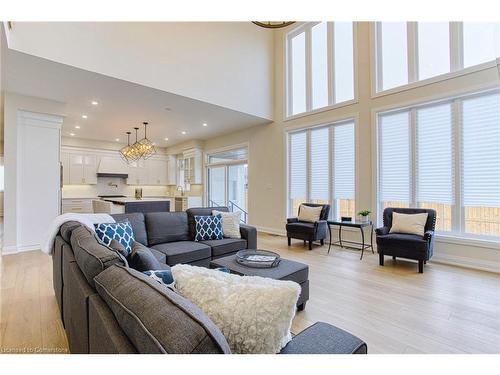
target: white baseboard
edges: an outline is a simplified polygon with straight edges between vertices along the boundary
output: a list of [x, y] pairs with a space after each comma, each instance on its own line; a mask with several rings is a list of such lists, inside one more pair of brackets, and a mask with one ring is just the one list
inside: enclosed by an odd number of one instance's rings
[[40, 250], [40, 245], [31, 245], [29, 246], [4, 246], [2, 249], [2, 255], [10, 255], [19, 253], [23, 252]]
[[478, 259], [467, 257], [456, 256], [447, 254], [437, 254], [435, 253], [432, 258], [430, 262], [432, 262], [450, 265], [457, 266], [496, 273], [500, 273], [500, 263], [493, 261]]

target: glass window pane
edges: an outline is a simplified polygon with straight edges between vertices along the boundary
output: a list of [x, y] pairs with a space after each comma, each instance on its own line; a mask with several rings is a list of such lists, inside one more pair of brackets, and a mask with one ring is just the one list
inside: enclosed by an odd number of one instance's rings
[[312, 93], [312, 105], [313, 109], [324, 107], [328, 105], [328, 65], [327, 52], [328, 48], [327, 43], [327, 22], [322, 22], [311, 28], [311, 49], [312, 57], [311, 55]]
[[301, 199], [305, 200], [307, 197], [306, 184], [307, 186], [307, 158], [306, 153], [307, 149], [306, 144], [307, 137], [306, 136], [306, 132], [302, 132], [298, 133], [290, 134], [290, 163], [289, 167], [290, 189], [290, 199]]
[[380, 37], [378, 47], [379, 62], [381, 66], [379, 70], [379, 87], [384, 90], [403, 85], [408, 83], [407, 37], [407, 26], [405, 22], [379, 22], [378, 25]]
[[417, 180], [417, 203], [419, 207], [436, 209], [437, 215], [436, 229], [442, 231], [452, 231], [452, 206], [454, 202], [453, 173], [452, 129], [451, 108], [450, 103], [418, 109], [416, 117], [417, 125]]
[[228, 200], [231, 207], [233, 211], [248, 211], [247, 208], [247, 164], [241, 164], [239, 165], [232, 165], [228, 166]]
[[321, 128], [319, 129], [315, 129], [311, 131], [310, 142], [310, 164], [311, 170], [310, 177], [311, 175], [310, 188], [310, 198], [316, 200], [329, 200], [329, 185], [328, 181], [329, 177], [329, 132], [328, 128]]
[[465, 222], [465, 232], [483, 235], [500, 236], [500, 94], [494, 94], [464, 100], [462, 104], [462, 147], [463, 151], [462, 162], [462, 173], [463, 199]]
[[209, 177], [209, 206], [226, 206], [225, 197], [225, 167], [215, 167], [208, 169]]
[[354, 99], [354, 72], [353, 49], [353, 26], [352, 22], [334, 22], [334, 68], [334, 80], [335, 102], [338, 103]]
[[381, 209], [388, 206], [398, 207], [401, 206], [408, 207], [410, 200], [410, 169], [409, 111], [395, 113], [385, 114], [379, 115], [379, 196]]
[[500, 23], [470, 22], [464, 22], [463, 25], [464, 67], [472, 66], [493, 60], [500, 55]]
[[450, 72], [450, 50], [449, 23], [445, 22], [418, 22], [418, 79], [421, 80]]
[[298, 114], [306, 111], [306, 89], [305, 54], [305, 34], [304, 32], [291, 39], [291, 65], [292, 77], [291, 75], [292, 83], [292, 114]]

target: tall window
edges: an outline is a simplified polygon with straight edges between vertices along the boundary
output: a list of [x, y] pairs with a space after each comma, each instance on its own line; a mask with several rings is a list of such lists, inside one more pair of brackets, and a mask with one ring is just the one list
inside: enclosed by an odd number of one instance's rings
[[287, 115], [291, 116], [325, 107], [354, 99], [354, 53], [353, 22], [311, 22], [304, 25], [288, 34], [286, 39], [287, 59]]
[[289, 215], [296, 215], [300, 204], [306, 202], [331, 204], [331, 217], [336, 218], [343, 216], [354, 216], [355, 210], [355, 126], [353, 121], [347, 121], [325, 126], [289, 133], [288, 152], [288, 193], [289, 203], [288, 207]]
[[401, 86], [414, 82], [456, 71], [472, 66], [495, 60], [495, 58], [500, 56], [500, 23], [438, 22], [410, 22], [406, 23], [386, 22], [376, 22], [375, 31], [377, 78], [377, 91], [382, 91]]
[[378, 118], [378, 181], [379, 219], [385, 207], [414, 207], [431, 208], [437, 210], [437, 230], [472, 237], [478, 236], [483, 237], [489, 236], [500, 238], [500, 93], [495, 92], [458, 98], [437, 103], [409, 108], [393, 112], [379, 113]]

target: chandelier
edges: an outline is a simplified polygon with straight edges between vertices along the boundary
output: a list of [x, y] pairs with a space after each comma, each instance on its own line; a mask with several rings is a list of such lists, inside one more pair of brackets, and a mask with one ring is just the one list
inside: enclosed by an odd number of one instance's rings
[[126, 132], [128, 141], [125, 147], [121, 148], [119, 152], [123, 160], [124, 160], [128, 163], [134, 162], [140, 160], [141, 158], [145, 160], [155, 154], [156, 152], [154, 145], [147, 137], [147, 122], [143, 122], [144, 128], [144, 138], [138, 141], [138, 127], [134, 127], [136, 140], [134, 144], [130, 145], [130, 136], [131, 132]]
[[251, 21], [256, 25], [265, 28], [274, 29], [283, 28], [295, 23], [295, 21]]

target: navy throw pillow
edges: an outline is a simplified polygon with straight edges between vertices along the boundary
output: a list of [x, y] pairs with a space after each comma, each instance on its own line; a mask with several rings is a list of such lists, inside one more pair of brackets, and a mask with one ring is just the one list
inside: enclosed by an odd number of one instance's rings
[[130, 254], [132, 248], [132, 244], [134, 240], [134, 236], [133, 231], [131, 225], [129, 221], [117, 223], [103, 223], [95, 224], [95, 230], [96, 234], [102, 243], [109, 247], [113, 239], [120, 243], [124, 247], [128, 254]]
[[195, 226], [196, 230], [195, 241], [212, 240], [218, 240], [223, 239], [222, 221], [222, 217], [219, 213], [219, 215], [207, 216], [194, 216], [195, 220]]

